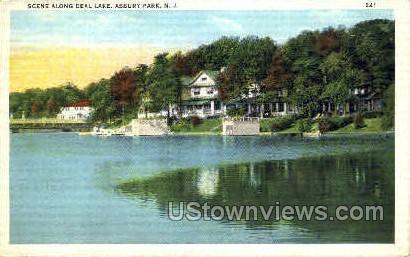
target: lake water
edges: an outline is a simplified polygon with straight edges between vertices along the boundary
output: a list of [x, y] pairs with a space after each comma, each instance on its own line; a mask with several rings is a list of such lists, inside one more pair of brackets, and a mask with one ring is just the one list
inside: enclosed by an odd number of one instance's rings
[[[80, 136], [74, 133], [22, 133], [11, 135], [10, 174], [11, 213], [10, 238], [12, 244], [29, 243], [343, 243], [347, 242], [394, 243], [394, 137], [369, 136], [311, 139], [268, 137], [177, 136], [163, 137], [108, 137]], [[212, 205], [255, 205], [268, 206], [279, 202], [283, 205], [326, 205], [330, 208], [340, 205], [380, 205], [384, 207], [384, 221], [287, 221], [283, 220], [255, 221], [206, 221], [170, 220], [167, 215], [169, 201], [193, 201], [206, 202]]]

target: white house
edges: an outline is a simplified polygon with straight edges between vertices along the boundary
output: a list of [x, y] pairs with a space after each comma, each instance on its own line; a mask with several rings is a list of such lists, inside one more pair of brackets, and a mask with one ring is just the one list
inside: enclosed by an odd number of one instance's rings
[[60, 113], [56, 115], [58, 119], [74, 119], [85, 120], [89, 118], [93, 110], [91, 106], [91, 102], [88, 100], [82, 100], [80, 101], [71, 103], [66, 105], [60, 109]]
[[189, 116], [196, 115], [203, 118], [210, 116], [221, 115], [223, 112], [223, 105], [219, 98], [218, 90], [216, 84], [216, 78], [218, 74], [218, 71], [205, 70], [200, 72], [193, 78], [187, 77], [182, 78], [182, 81], [185, 87], [182, 99], [181, 113], [184, 118]]

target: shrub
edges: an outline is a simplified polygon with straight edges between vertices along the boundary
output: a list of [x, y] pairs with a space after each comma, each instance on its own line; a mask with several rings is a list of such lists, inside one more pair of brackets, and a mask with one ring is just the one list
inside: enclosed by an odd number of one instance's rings
[[227, 115], [231, 117], [244, 116], [246, 112], [245, 108], [231, 108], [233, 109], [228, 109], [227, 111]]
[[176, 124], [171, 125], [171, 130], [175, 132], [183, 132], [190, 131], [192, 129], [192, 125], [190, 121], [186, 119], [182, 119], [175, 123]]
[[332, 116], [334, 117], [326, 118], [321, 118], [319, 122], [319, 130], [322, 134], [323, 133], [330, 131], [336, 130], [338, 129], [346, 126], [353, 122], [353, 120], [352, 116], [343, 116], [345, 117], [339, 116]]
[[301, 132], [310, 132], [312, 128], [312, 123], [310, 119], [306, 118], [307, 119], [301, 119], [296, 122], [296, 126], [298, 131]]
[[194, 126], [196, 126], [202, 123], [202, 119], [200, 117], [196, 116], [192, 116], [191, 119], [191, 124]]
[[359, 112], [355, 115], [354, 122], [354, 126], [356, 129], [365, 127], [365, 124], [363, 114], [360, 112]]
[[320, 133], [324, 133], [330, 131], [330, 127], [331, 127], [330, 123], [329, 118], [321, 118], [319, 121], [319, 129]]
[[383, 115], [383, 112], [379, 111], [368, 111], [363, 113], [363, 117], [367, 119], [380, 117], [381, 116]]
[[282, 116], [284, 117], [279, 117], [272, 119], [272, 123], [271, 128], [274, 132], [283, 130], [288, 128], [292, 125], [294, 121], [294, 117], [292, 116]]
[[334, 116], [329, 119], [330, 125], [330, 130], [335, 130], [346, 126], [353, 122], [353, 118], [350, 116], [343, 116], [345, 117], [339, 116]]

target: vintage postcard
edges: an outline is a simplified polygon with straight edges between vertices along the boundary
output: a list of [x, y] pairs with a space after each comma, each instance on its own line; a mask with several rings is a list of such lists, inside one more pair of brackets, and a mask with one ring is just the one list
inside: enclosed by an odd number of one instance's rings
[[0, 256], [126, 256], [130, 255], [159, 256], [404, 256], [409, 255], [409, 146], [409, 87], [410, 1], [243, 1], [130, 1], [5, 1], [1, 2], [1, 95], [1, 235]]

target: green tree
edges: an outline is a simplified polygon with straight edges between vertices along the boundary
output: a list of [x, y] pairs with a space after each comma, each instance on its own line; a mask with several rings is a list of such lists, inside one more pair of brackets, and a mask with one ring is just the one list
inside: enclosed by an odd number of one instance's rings
[[94, 121], [110, 122], [114, 114], [115, 108], [113, 104], [113, 100], [111, 94], [111, 81], [106, 79], [102, 79], [96, 83], [92, 83], [93, 90], [89, 98], [91, 100], [92, 106], [94, 110], [91, 116], [91, 120]]
[[163, 53], [155, 56], [154, 62], [152, 66], [147, 74], [148, 94], [151, 104], [151, 111], [158, 111], [166, 109], [168, 110], [168, 116], [170, 115], [169, 110], [169, 105], [179, 102], [181, 94], [182, 89], [182, 85], [176, 73], [167, 57], [169, 53]]
[[395, 59], [395, 38], [394, 21], [380, 19], [376, 19], [358, 23], [349, 31], [346, 37], [346, 48], [347, 54], [351, 57], [354, 67], [363, 71], [365, 80], [364, 83], [369, 86], [374, 90], [379, 91], [384, 91], [388, 86], [392, 84], [394, 79]]
[[320, 66], [320, 69], [323, 74], [324, 89], [322, 93], [322, 99], [333, 104], [343, 106], [344, 113], [346, 113], [346, 103], [351, 99], [352, 95], [351, 93], [354, 88], [361, 85], [363, 80], [361, 72], [357, 69], [353, 67], [350, 61], [347, 57], [345, 53], [337, 53], [333, 52], [324, 59]]

